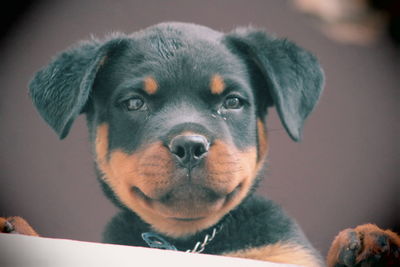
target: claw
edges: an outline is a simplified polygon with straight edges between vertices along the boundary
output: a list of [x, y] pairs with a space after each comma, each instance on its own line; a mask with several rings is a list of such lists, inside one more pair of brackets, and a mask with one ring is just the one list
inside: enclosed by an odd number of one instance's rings
[[3, 228], [3, 232], [6, 233], [11, 233], [15, 231], [15, 226], [14, 228], [13, 224], [8, 221], [5, 221]]

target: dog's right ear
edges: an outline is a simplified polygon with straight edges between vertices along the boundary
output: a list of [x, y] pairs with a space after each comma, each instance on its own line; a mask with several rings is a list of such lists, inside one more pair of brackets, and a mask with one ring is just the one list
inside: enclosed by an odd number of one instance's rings
[[55, 131], [59, 136], [61, 140], [67, 135], [73, 122], [80, 113], [82, 113], [87, 102], [98, 71], [103, 64], [111, 50], [117, 49], [127, 43], [128, 39], [122, 38], [114, 38], [106, 42], [92, 41], [81, 43], [57, 56], [51, 63], [35, 74], [29, 86], [32, 99], [41, 116]]
[[[276, 108], [282, 123], [290, 137], [295, 141], [301, 140], [303, 126], [305, 121], [316, 105], [321, 94], [324, 84], [324, 75], [322, 69], [314, 55], [293, 43], [285, 39], [277, 38], [268, 34], [262, 30], [250, 28], [240, 28], [226, 35], [224, 41], [231, 50], [253, 66], [252, 72], [257, 69], [261, 75], [261, 78], [256, 79], [263, 92], [272, 97], [273, 104]], [[272, 105], [268, 101], [267, 106]]]

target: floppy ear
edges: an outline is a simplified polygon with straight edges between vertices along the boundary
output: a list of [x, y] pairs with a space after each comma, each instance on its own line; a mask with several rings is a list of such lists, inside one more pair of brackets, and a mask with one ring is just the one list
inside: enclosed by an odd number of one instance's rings
[[114, 39], [103, 44], [97, 41], [84, 42], [60, 54], [48, 65], [36, 73], [29, 86], [32, 99], [40, 114], [44, 119], [55, 131], [59, 136], [61, 140], [67, 135], [73, 122], [79, 114], [83, 111], [88, 99], [97, 73], [101, 65], [103, 64], [108, 52], [114, 47], [118, 46], [122, 43], [121, 39]]
[[282, 123], [290, 136], [295, 141], [301, 140], [304, 121], [316, 105], [323, 88], [324, 80], [323, 72], [316, 58], [310, 53], [299, 47], [295, 44], [285, 39], [279, 39], [268, 35], [262, 31], [249, 28], [244, 29], [239, 29], [232, 33], [226, 35], [224, 41], [233, 51], [246, 61], [254, 65], [260, 72], [262, 77], [261, 82], [265, 84], [260, 86], [269, 91]]

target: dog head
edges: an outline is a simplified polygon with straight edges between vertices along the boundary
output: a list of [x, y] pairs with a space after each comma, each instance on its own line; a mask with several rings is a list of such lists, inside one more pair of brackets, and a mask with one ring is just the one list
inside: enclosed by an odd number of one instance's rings
[[300, 140], [304, 121], [315, 106], [323, 86], [323, 74], [315, 57], [289, 41], [276, 38], [256, 29], [239, 29], [227, 35], [202, 26], [179, 23], [163, 23], [130, 35], [117, 34], [104, 41], [94, 40], [80, 44], [56, 57], [53, 62], [37, 73], [30, 85], [30, 93], [37, 108], [42, 116], [62, 139], [66, 136], [75, 118], [81, 113], [86, 113], [97, 168], [107, 191], [123, 206], [133, 211], [156, 230], [172, 237], [185, 237], [215, 224], [246, 197], [255, 183], [258, 171], [262, 168], [268, 149], [265, 122], [268, 107], [274, 105], [286, 130], [294, 141]]

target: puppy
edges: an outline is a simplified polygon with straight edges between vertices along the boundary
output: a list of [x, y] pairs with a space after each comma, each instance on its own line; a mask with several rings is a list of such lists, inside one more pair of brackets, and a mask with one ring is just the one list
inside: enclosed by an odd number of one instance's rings
[[[268, 141], [266, 133], [267, 108], [275, 106], [285, 129], [294, 141], [300, 141], [304, 122], [317, 103], [324, 83], [323, 71], [314, 56], [291, 42], [273, 37], [260, 30], [245, 27], [226, 34], [202, 26], [182, 23], [162, 23], [130, 35], [116, 34], [103, 41], [95, 40], [81, 43], [56, 57], [50, 64], [37, 73], [30, 85], [30, 94], [40, 114], [62, 139], [66, 137], [74, 120], [81, 112], [86, 115], [98, 179], [105, 193], [121, 210], [109, 223], [104, 231], [103, 242], [110, 243], [225, 255], [309, 266], [323, 266], [321, 256], [310, 244], [297, 224], [273, 201], [253, 195], [254, 189], [265, 174]], [[347, 232], [336, 240], [329, 259], [332, 266], [340, 266], [341, 252], [354, 234]], [[12, 230], [18, 232], [18, 224]]]

